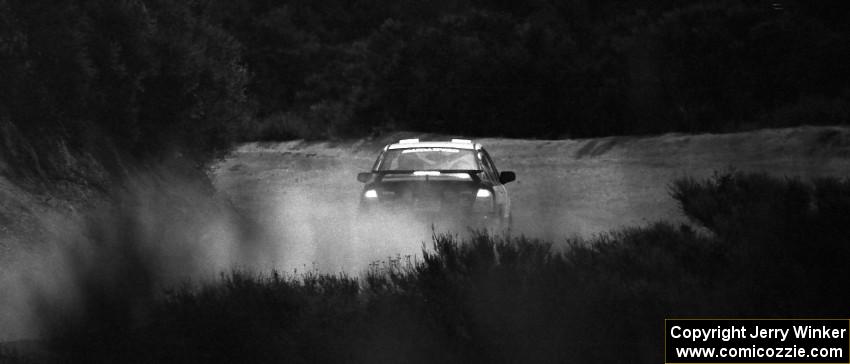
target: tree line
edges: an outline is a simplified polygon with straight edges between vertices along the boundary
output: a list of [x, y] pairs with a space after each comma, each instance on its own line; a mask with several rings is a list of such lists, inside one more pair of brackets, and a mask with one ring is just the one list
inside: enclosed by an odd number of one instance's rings
[[157, 155], [174, 148], [203, 155], [226, 148], [232, 140], [355, 137], [398, 129], [479, 136], [553, 138], [672, 132], [720, 132], [762, 127], [846, 123], [850, 114], [850, 46], [849, 3], [837, 0], [811, 2], [747, 0], [632, 1], [616, 0], [539, 0], [524, 2], [497, 0], [320, 0], [196, 0], [48, 1], [0, 0], [0, 123], [13, 124], [23, 135], [65, 139], [81, 150], [97, 150], [107, 141], [137, 156]]

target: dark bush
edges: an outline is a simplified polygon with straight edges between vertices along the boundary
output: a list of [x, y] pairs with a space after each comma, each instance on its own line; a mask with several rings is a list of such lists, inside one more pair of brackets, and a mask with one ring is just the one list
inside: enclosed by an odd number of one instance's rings
[[752, 300], [754, 310], [770, 309], [787, 315], [814, 312], [821, 314], [836, 314], [844, 307], [839, 298], [844, 296], [845, 278], [850, 271], [843, 262], [850, 257], [850, 227], [847, 213], [850, 209], [848, 180], [820, 179], [808, 184], [793, 178], [783, 180], [761, 174], [727, 173], [717, 175], [709, 181], [699, 182], [689, 179], [678, 180], [673, 186], [673, 195], [680, 203], [685, 214], [694, 221], [710, 230], [716, 237], [732, 260], [727, 268], [732, 276], [740, 278], [731, 286], [750, 293], [745, 296], [760, 295], [765, 300]]
[[0, 57], [0, 119], [16, 126], [41, 155], [42, 162], [56, 153], [56, 142], [66, 142], [75, 154], [92, 153], [104, 160], [117, 149], [119, 153], [144, 159], [161, 157], [175, 151], [203, 158], [228, 147], [237, 126], [247, 114], [247, 99], [244, 90], [248, 73], [241, 63], [240, 46], [233, 37], [200, 17], [188, 2], [164, 0], [57, 2], [8, 0], [0, 2], [0, 29], [2, 36]]

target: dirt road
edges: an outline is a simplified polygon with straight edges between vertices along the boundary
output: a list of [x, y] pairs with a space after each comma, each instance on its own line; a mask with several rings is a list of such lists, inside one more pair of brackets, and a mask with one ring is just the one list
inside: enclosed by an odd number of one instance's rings
[[[513, 202], [514, 233], [547, 239], [557, 243], [569, 236], [588, 236], [626, 226], [640, 225], [660, 220], [684, 221], [668, 191], [669, 183], [679, 177], [709, 178], [715, 171], [734, 169], [790, 177], [847, 176], [850, 171], [850, 129], [805, 127], [718, 135], [686, 135], [672, 134], [648, 137], [615, 137], [575, 140], [550, 140], [477, 139], [488, 149], [501, 170], [514, 170], [518, 180], [507, 186]], [[375, 260], [393, 257], [404, 259], [421, 251], [421, 242], [429, 239], [420, 230], [401, 227], [376, 233], [373, 241], [354, 243], [350, 236], [361, 184], [355, 180], [357, 172], [368, 170], [381, 147], [392, 138], [380, 140], [339, 143], [316, 142], [252, 143], [242, 145], [212, 169], [216, 187], [230, 198], [236, 207], [261, 225], [268, 240], [267, 263], [283, 270], [314, 268], [324, 271], [359, 271]]]

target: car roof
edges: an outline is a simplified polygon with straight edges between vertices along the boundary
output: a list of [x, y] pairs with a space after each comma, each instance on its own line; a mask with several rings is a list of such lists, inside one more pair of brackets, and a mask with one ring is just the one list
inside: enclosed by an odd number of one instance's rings
[[481, 149], [481, 145], [477, 143], [473, 143], [471, 140], [465, 139], [453, 139], [449, 141], [421, 141], [418, 139], [404, 139], [386, 146], [384, 150], [391, 149], [426, 148], [449, 148], [460, 149], [477, 150]]

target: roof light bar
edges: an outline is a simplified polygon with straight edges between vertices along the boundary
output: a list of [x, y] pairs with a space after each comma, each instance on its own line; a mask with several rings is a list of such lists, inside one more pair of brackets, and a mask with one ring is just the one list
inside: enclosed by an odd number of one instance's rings
[[456, 143], [462, 143], [471, 144], [472, 142], [471, 140], [467, 139], [457, 139], [453, 138], [452, 140], [451, 138], [451, 142]]
[[398, 144], [404, 144], [419, 143], [419, 139], [418, 138], [415, 138], [411, 139], [405, 139], [399, 140]]

